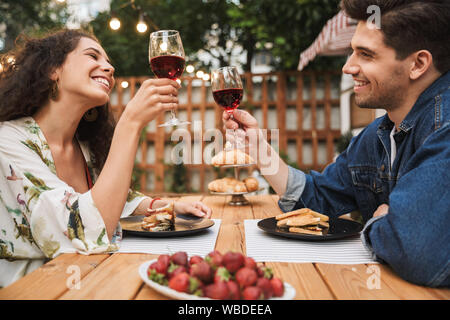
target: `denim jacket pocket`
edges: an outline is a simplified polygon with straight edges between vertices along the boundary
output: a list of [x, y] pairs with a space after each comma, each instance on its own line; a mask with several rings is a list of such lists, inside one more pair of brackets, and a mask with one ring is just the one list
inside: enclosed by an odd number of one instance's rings
[[378, 207], [379, 203], [383, 197], [383, 187], [382, 180], [378, 176], [377, 168], [364, 166], [365, 167], [353, 167], [349, 168], [355, 192], [355, 196], [358, 206], [363, 218], [364, 223], [372, 217], [374, 212]]
[[367, 167], [354, 167], [350, 169], [353, 184], [356, 187], [360, 187], [368, 189], [373, 192], [377, 194], [383, 192], [383, 187], [382, 182], [377, 173], [377, 168]]

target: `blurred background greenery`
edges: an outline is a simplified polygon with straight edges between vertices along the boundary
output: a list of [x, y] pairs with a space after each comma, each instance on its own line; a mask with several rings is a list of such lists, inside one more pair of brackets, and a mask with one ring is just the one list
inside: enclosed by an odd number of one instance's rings
[[[89, 29], [98, 37], [115, 66], [117, 76], [134, 76], [149, 75], [150, 69], [141, 67], [148, 65], [148, 34], [157, 29], [176, 29], [181, 33], [188, 63], [198, 68], [208, 69], [212, 64], [221, 65], [230, 64], [232, 57], [243, 56], [241, 66], [244, 71], [250, 71], [252, 59], [257, 52], [268, 52], [271, 57], [270, 64], [277, 70], [296, 70], [300, 53], [312, 43], [327, 21], [339, 11], [339, 0], [159, 0], [110, 0], [110, 9], [98, 13], [92, 20], [83, 23], [82, 27]], [[10, 50], [14, 45], [14, 39], [22, 32], [29, 34], [41, 34], [53, 29], [65, 26], [70, 17], [67, 3], [63, 0], [0, 0], [0, 53]], [[306, 67], [313, 70], [341, 68], [343, 62], [343, 57], [318, 57]], [[141, 15], [149, 27], [146, 32], [140, 33], [136, 31], [136, 23]], [[114, 31], [109, 26], [109, 22], [113, 15], [121, 20], [121, 29]]]

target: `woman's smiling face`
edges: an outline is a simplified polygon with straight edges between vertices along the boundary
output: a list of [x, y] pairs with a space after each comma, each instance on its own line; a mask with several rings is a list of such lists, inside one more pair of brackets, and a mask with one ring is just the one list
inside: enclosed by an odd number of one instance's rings
[[71, 96], [90, 107], [100, 106], [106, 104], [109, 100], [109, 95], [115, 83], [114, 76], [114, 69], [101, 45], [94, 40], [86, 37], [82, 37], [73, 51], [68, 54], [64, 63], [53, 75], [58, 79], [58, 96], [62, 98], [65, 96]]

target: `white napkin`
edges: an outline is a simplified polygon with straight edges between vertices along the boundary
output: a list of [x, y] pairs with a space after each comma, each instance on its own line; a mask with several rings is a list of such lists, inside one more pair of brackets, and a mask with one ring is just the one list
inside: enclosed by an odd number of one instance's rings
[[196, 255], [205, 256], [209, 253], [214, 250], [217, 237], [221, 222], [221, 219], [213, 219], [215, 224], [211, 227], [202, 232], [186, 236], [162, 238], [127, 236], [122, 239], [119, 251], [121, 253], [138, 253], [161, 254], [172, 254], [179, 251], [185, 251], [189, 256]]
[[245, 220], [244, 225], [245, 229], [246, 249], [247, 256], [254, 258], [258, 262], [282, 262], [305, 263], [353, 264], [377, 263], [372, 258], [371, 254], [365, 249], [360, 238], [356, 238], [324, 241], [304, 241], [277, 236], [269, 234], [257, 227], [258, 220]]

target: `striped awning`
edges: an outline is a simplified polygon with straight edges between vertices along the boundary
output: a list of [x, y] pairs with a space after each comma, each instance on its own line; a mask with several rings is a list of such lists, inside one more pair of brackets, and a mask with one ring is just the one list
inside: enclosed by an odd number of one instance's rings
[[299, 72], [311, 61], [318, 55], [326, 55], [330, 56], [341, 55], [348, 55], [351, 51], [351, 47], [350, 45], [352, 37], [356, 29], [357, 21], [346, 16], [342, 10], [338, 14], [328, 21], [317, 38], [311, 45], [311, 46], [301, 53], [298, 68]]

